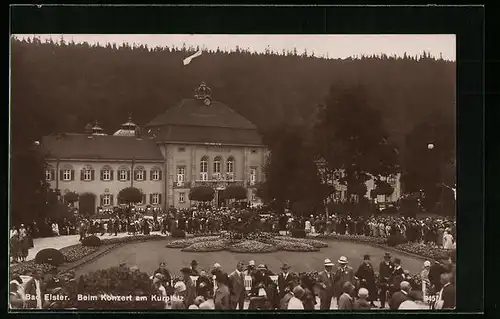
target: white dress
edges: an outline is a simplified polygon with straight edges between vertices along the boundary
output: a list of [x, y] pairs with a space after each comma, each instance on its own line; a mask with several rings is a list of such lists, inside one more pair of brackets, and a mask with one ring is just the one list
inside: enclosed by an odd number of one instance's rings
[[449, 250], [453, 249], [453, 236], [449, 233], [445, 232], [444, 236], [443, 237], [443, 243], [444, 249], [448, 249]]
[[311, 225], [310, 221], [306, 221], [305, 224], [305, 231], [307, 232], [311, 230]]

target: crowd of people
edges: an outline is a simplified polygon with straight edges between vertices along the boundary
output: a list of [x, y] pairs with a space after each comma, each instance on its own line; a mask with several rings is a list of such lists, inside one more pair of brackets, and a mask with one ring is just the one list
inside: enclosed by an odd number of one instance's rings
[[[173, 280], [163, 261], [151, 277], [152, 284], [162, 296], [172, 295], [171, 302], [166, 302], [165, 307], [171, 309], [243, 309], [246, 300], [250, 301], [247, 309], [316, 309], [317, 297], [319, 297], [319, 309], [324, 310], [331, 309], [332, 298], [336, 300], [337, 308], [342, 310], [357, 309], [371, 309], [376, 307], [374, 301], [380, 301], [380, 308], [386, 308], [386, 302], [390, 309], [422, 309], [414, 302], [422, 299], [422, 286], [416, 285], [412, 276], [401, 266], [401, 260], [386, 253], [378, 268], [378, 277], [369, 255], [365, 255], [363, 263], [353, 270], [345, 256], [339, 258], [337, 267], [328, 257], [324, 262], [324, 269], [315, 276], [310, 274], [291, 272], [291, 266], [285, 263], [281, 267], [281, 271], [274, 280], [275, 274], [264, 264], [257, 265], [253, 259], [246, 264], [242, 261], [238, 262], [235, 269], [229, 272], [225, 271], [219, 263], [214, 264], [210, 272], [198, 269], [198, 262], [194, 259], [189, 267], [181, 268], [182, 278]], [[454, 256], [450, 254], [450, 258], [445, 264], [426, 262], [420, 275], [422, 280], [428, 282], [425, 294], [434, 298], [433, 308], [450, 309], [455, 307], [454, 288], [455, 290]]]
[[[28, 249], [33, 247], [33, 238], [79, 234], [81, 240], [88, 235], [116, 235], [120, 233], [126, 233], [131, 235], [142, 234], [146, 235], [154, 231], [159, 231], [163, 234], [171, 233], [174, 228], [192, 234], [207, 234], [230, 230], [240, 209], [223, 207], [219, 208], [207, 207], [197, 207], [189, 209], [171, 209], [152, 218], [147, 218], [141, 214], [121, 215], [116, 214], [106, 219], [80, 218], [73, 222], [69, 219], [55, 220], [46, 219], [38, 225], [36, 221], [11, 227], [11, 256], [12, 262], [24, 261], [27, 256]], [[294, 216], [290, 213], [278, 215], [266, 209], [260, 208], [245, 208], [249, 210], [253, 210], [260, 214], [260, 230], [275, 233], [288, 232], [293, 229], [304, 229], [307, 233], [328, 234], [357, 235], [386, 238], [392, 233], [397, 232], [406, 237], [409, 242], [421, 242], [429, 245], [451, 250], [456, 248], [456, 220], [439, 217], [429, 217], [422, 219], [399, 216], [373, 216], [369, 217], [331, 214], [328, 219], [324, 214], [306, 216]]]

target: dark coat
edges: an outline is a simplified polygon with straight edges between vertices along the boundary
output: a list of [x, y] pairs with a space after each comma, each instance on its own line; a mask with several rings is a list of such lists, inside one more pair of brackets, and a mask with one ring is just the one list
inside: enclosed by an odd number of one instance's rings
[[366, 288], [369, 292], [369, 296], [368, 300], [376, 300], [377, 296], [377, 290], [374, 271], [373, 267], [371, 263], [367, 264], [364, 263], [359, 266], [357, 271], [356, 271], [355, 275], [360, 281], [360, 288]]
[[280, 299], [286, 294], [285, 289], [287, 287], [288, 283], [292, 281], [292, 276], [289, 272], [288, 274], [286, 278], [286, 280], [283, 273], [282, 273], [278, 275], [278, 284]]
[[337, 270], [334, 276], [334, 296], [338, 298], [341, 296], [344, 283], [349, 282], [350, 282], [355, 285], [354, 278], [354, 271], [352, 267], [348, 266], [343, 270], [340, 266]]
[[389, 302], [390, 309], [398, 309], [399, 307], [404, 301], [411, 300], [409, 296], [401, 291], [397, 291], [399, 292], [394, 293], [392, 297]]
[[384, 284], [390, 284], [392, 281], [392, 276], [394, 267], [392, 263], [389, 263], [389, 265], [386, 265], [385, 262], [381, 262], [379, 266], [380, 282]]
[[456, 304], [455, 301], [455, 295], [456, 297], [455, 289], [455, 285], [453, 284], [449, 284], [443, 288], [442, 296], [441, 297], [443, 301], [443, 304], [442, 309], [454, 309]]
[[402, 267], [401, 267], [398, 269], [394, 268], [393, 277], [393, 286], [395, 290], [400, 289], [400, 283], [405, 279], [404, 276], [404, 271]]

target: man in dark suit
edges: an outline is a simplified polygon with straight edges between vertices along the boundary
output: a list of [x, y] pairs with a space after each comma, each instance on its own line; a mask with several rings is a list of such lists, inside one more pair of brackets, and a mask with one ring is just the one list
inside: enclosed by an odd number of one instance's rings
[[371, 302], [371, 306], [373, 307], [375, 306], [373, 302], [377, 299], [377, 290], [374, 270], [372, 265], [370, 261], [370, 255], [364, 255], [364, 260], [355, 273], [355, 275], [360, 281], [360, 288], [366, 288], [369, 293], [367, 296], [367, 300]]
[[385, 309], [386, 295], [389, 290], [389, 287], [392, 281], [392, 276], [394, 267], [391, 261], [391, 255], [387, 252], [384, 256], [384, 261], [380, 263], [379, 268], [379, 272], [380, 280], [379, 278], [380, 288], [380, 296], [379, 296], [381, 304], [380, 308]]
[[344, 292], [344, 284], [347, 282], [354, 283], [354, 271], [352, 267], [348, 266], [348, 262], [347, 257], [343, 256], [339, 258], [338, 262], [340, 265], [337, 270], [334, 276], [334, 294], [338, 301], [340, 297]]
[[183, 281], [186, 287], [186, 293], [184, 303], [186, 307], [186, 309], [191, 305], [194, 303], [194, 299], [196, 298], [196, 287], [192, 279], [191, 278], [191, 268], [185, 267], [181, 269], [181, 272], [183, 276]]
[[331, 306], [331, 301], [334, 295], [334, 275], [332, 271], [334, 265], [330, 259], [325, 259], [324, 264], [324, 270], [320, 272], [318, 276], [321, 287], [320, 294], [319, 292], [320, 300], [320, 310], [329, 310]]
[[397, 291], [400, 286], [400, 283], [404, 280], [406, 280], [403, 269], [401, 266], [401, 261], [399, 258], [395, 258], [394, 261], [394, 267], [392, 276], [393, 278], [391, 295]]
[[230, 298], [230, 309], [236, 309], [237, 305], [239, 310], [243, 310], [245, 296], [244, 277], [243, 271], [244, 269], [244, 264], [241, 260], [237, 264], [236, 270], [229, 275], [229, 279], [231, 283]]
[[450, 271], [441, 275], [441, 283], [443, 287], [439, 295], [439, 299], [441, 302], [441, 309], [455, 309], [455, 286], [453, 282], [453, 275]]
[[194, 276], [199, 276], [199, 273], [197, 268], [198, 264], [199, 263], [195, 260], [192, 260], [191, 265], [191, 275]]
[[411, 292], [411, 287], [409, 283], [403, 280], [400, 284], [400, 291], [396, 292], [392, 295], [392, 297], [389, 302], [390, 309], [398, 309], [399, 307], [404, 301], [411, 300], [409, 296], [410, 290]]
[[164, 262], [160, 262], [158, 270], [157, 268], [153, 274], [154, 275], [157, 273], [159, 273], [163, 275], [164, 277], [165, 284], [169, 286], [171, 285], [171, 276], [169, 272], [166, 268], [166, 263]]
[[430, 283], [433, 288], [433, 292], [436, 293], [440, 291], [442, 287], [440, 277], [441, 279], [441, 274], [445, 273], [446, 269], [444, 263], [442, 263], [434, 262], [431, 266], [429, 270], [428, 278]]
[[284, 263], [281, 268], [282, 272], [282, 273], [278, 275], [278, 279], [279, 297], [280, 299], [283, 298], [286, 293], [285, 291], [288, 284], [292, 279], [292, 277], [289, 272], [290, 266], [286, 263]]

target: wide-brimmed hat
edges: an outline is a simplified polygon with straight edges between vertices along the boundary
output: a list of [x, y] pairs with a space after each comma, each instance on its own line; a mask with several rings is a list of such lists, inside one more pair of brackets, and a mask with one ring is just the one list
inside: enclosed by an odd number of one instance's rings
[[221, 268], [221, 265], [219, 263], [215, 263], [213, 267], [216, 268]]
[[424, 267], [430, 267], [431, 266], [431, 262], [427, 260], [424, 262]]
[[255, 266], [255, 261], [254, 260], [250, 260], [248, 264], [248, 266]]
[[286, 270], [290, 269], [290, 266], [286, 263], [284, 263], [281, 267], [282, 270]]
[[363, 260], [370, 260], [370, 256], [367, 254], [365, 254], [363, 258]]
[[391, 254], [388, 252], [387, 251], [384, 255], [384, 259], [390, 258], [389, 259], [391, 258]]
[[331, 260], [327, 258], [327, 259], [324, 260], [324, 266], [334, 266], [334, 265], [331, 261]]
[[257, 267], [258, 270], [267, 270], [267, 266], [263, 264], [259, 264]]
[[347, 264], [348, 262], [347, 257], [343, 256], [341, 256], [338, 261], [338, 263], [343, 264]]

